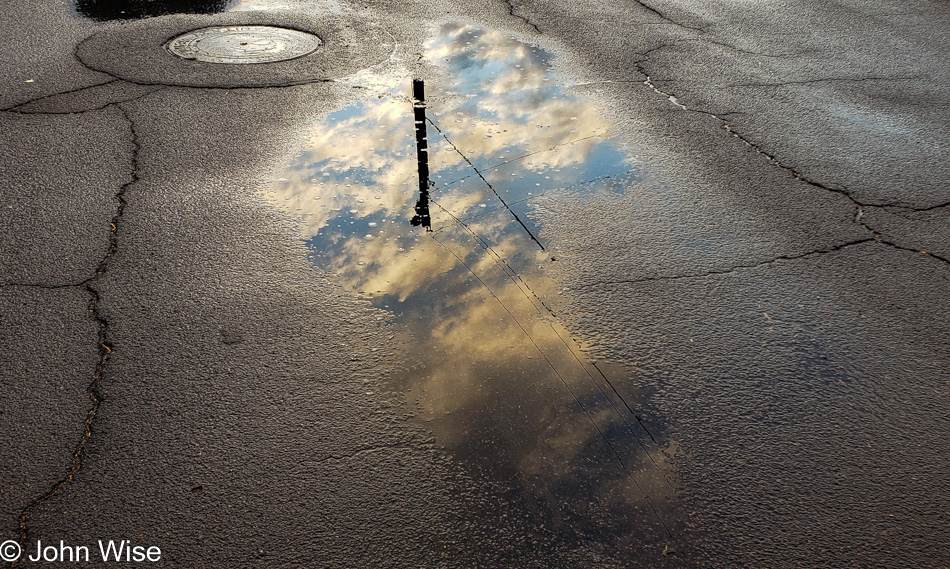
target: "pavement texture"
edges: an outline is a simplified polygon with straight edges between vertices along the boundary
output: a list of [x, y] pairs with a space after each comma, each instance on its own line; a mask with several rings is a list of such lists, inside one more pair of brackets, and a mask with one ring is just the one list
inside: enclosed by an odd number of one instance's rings
[[[9, 85], [0, 92], [0, 339], [0, 541], [90, 544], [101, 538], [161, 546], [165, 567], [481, 567], [948, 567], [950, 404], [950, 196], [946, 156], [950, 150], [950, 9], [944, 2], [776, 2], [713, 4], [683, 0], [586, 4], [553, 0], [485, 4], [401, 2], [231, 2], [226, 12], [98, 21], [80, 16], [68, 2], [4, 3], [1, 70]], [[643, 165], [640, 176], [614, 180], [614, 191], [563, 189], [530, 199], [528, 213], [553, 257], [550, 272], [561, 294], [546, 299], [562, 324], [594, 354], [631, 370], [616, 390], [643, 404], [638, 421], [662, 426], [666, 476], [677, 481], [669, 536], [616, 542], [542, 526], [531, 500], [456, 458], [424, 424], [394, 378], [411, 365], [390, 312], [373, 307], [311, 264], [295, 217], [264, 194], [322, 116], [350, 102], [377, 97], [368, 78], [406, 71], [440, 85], [440, 73], [422, 57], [434, 28], [452, 21], [468, 22], [550, 50], [572, 93], [597, 101], [616, 138]], [[316, 56], [265, 66], [205, 66], [171, 57], [160, 45], [176, 34], [206, 25], [278, 24], [314, 32], [328, 44]]]

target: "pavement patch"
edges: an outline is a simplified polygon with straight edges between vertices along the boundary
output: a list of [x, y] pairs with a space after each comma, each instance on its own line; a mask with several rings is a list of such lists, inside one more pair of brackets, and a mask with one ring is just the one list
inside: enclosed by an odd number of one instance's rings
[[[85, 39], [77, 46], [76, 53], [82, 63], [89, 68], [136, 84], [218, 88], [246, 88], [287, 86], [334, 80], [384, 61], [393, 50], [393, 41], [383, 29], [374, 23], [322, 14], [247, 12], [233, 12], [208, 15], [171, 15], [112, 26]], [[255, 37], [265, 28], [279, 31], [276, 35]], [[220, 65], [234, 62], [237, 58], [256, 65]]]

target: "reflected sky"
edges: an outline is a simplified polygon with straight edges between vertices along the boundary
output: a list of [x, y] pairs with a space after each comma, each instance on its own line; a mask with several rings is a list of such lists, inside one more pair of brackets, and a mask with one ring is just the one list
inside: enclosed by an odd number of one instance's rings
[[432, 232], [410, 225], [419, 191], [409, 75], [376, 77], [374, 83], [388, 93], [341, 108], [320, 121], [272, 189], [272, 197], [298, 216], [315, 264], [353, 292], [392, 312], [403, 330], [411, 367], [398, 381], [442, 448], [478, 475], [501, 484], [560, 540], [591, 539], [632, 550], [669, 541], [674, 487], [658, 427], [641, 423], [638, 410], [643, 403], [624, 367], [592, 362], [543, 302], [558, 290], [545, 271], [556, 259], [544, 248], [544, 234], [531, 219], [531, 200], [549, 191], [575, 187], [580, 191], [624, 191], [616, 185], [596, 181], [621, 178], [635, 184], [639, 167], [610, 138], [610, 124], [595, 104], [571, 94], [551, 72], [551, 54], [500, 33], [464, 23], [444, 24], [427, 44], [425, 57], [440, 79], [427, 82]]

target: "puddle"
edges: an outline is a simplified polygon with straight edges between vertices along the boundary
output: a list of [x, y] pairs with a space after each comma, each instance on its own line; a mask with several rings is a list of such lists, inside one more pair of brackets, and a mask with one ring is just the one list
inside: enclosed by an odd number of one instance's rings
[[76, 9], [78, 13], [85, 17], [100, 21], [122, 19], [135, 19], [174, 14], [209, 14], [224, 11], [236, 0], [76, 0]]
[[431, 232], [411, 223], [419, 198], [411, 77], [375, 79], [392, 86], [390, 93], [340, 109], [315, 128], [302, 150], [272, 187], [272, 197], [299, 217], [314, 264], [348, 289], [393, 314], [399, 328], [409, 331], [404, 340], [410, 366], [397, 381], [440, 446], [476, 476], [495, 483], [527, 511], [540, 532], [560, 544], [595, 540], [627, 554], [646, 547], [652, 560], [670, 539], [674, 482], [666, 461], [662, 426], [645, 422], [634, 378], [621, 366], [593, 362], [548, 309], [545, 300], [560, 292], [546, 274], [557, 255], [531, 217], [532, 201], [549, 191], [624, 191], [615, 179], [636, 182], [639, 167], [609, 137], [610, 124], [592, 102], [572, 95], [551, 71], [551, 54], [500, 33], [469, 24], [445, 24], [427, 46], [426, 59], [444, 78], [426, 84]]

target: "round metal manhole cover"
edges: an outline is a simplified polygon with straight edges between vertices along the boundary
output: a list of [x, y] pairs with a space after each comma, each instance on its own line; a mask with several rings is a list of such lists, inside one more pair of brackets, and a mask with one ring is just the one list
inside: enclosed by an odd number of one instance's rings
[[281, 27], [249, 25], [245, 26], [227, 26], [209, 27], [191, 31], [174, 38], [166, 44], [167, 49], [181, 58], [211, 63], [236, 64], [268, 63], [288, 60], [306, 56], [316, 51], [322, 43], [319, 37], [310, 33]]

